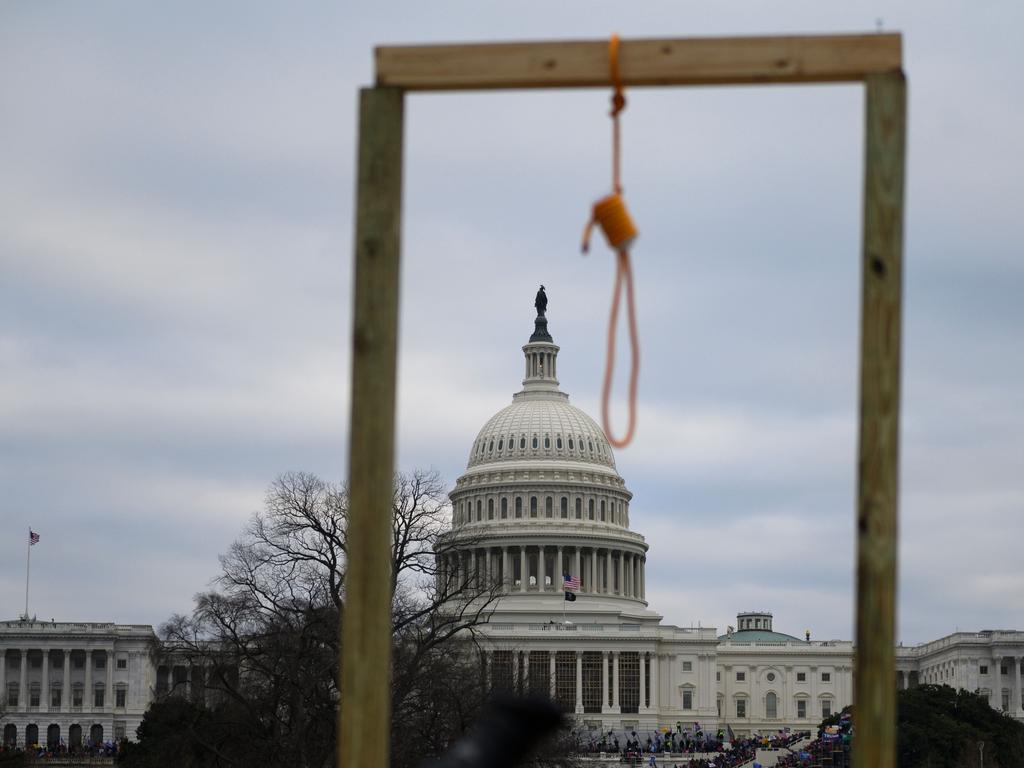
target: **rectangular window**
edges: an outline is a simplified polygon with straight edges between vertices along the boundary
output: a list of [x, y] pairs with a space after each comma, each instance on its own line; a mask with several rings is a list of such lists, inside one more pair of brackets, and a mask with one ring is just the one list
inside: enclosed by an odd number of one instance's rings
[[716, 671], [716, 682], [720, 682], [721, 680], [721, 673], [720, 671]]
[[106, 669], [106, 660], [105, 656], [96, 656], [94, 661], [94, 665], [95, 669]]
[[125, 658], [117, 658], [117, 669], [122, 670], [127, 669], [128, 665], [128, 660]]
[[988, 666], [986, 665], [980, 665], [979, 668], [979, 674], [983, 675], [987, 675], [988, 673]]
[[829, 672], [822, 672], [821, 675], [821, 681], [824, 682], [830, 682], [831, 678], [831, 676]]
[[115, 741], [120, 742], [126, 738], [126, 727], [124, 723], [114, 723], [114, 735]]
[[58, 688], [51, 689], [51, 699], [50, 706], [58, 709], [61, 705], [62, 695], [62, 689]]
[[552, 497], [548, 496], [545, 499], [545, 514], [546, 518], [553, 518], [553, 501]]
[[538, 506], [537, 497], [533, 496], [530, 500], [530, 518], [536, 518], [538, 513]]
[[126, 698], [127, 688], [117, 688], [115, 692], [115, 706], [121, 708], [126, 707]]
[[1000, 668], [1000, 674], [1003, 675], [1007, 675], [1008, 673], [1008, 667], [1005, 665], [1001, 665]]
[[684, 689], [682, 696], [682, 707], [684, 710], [688, 710], [692, 709], [692, 689]]
[[523, 510], [522, 497], [516, 497], [515, 502], [515, 518], [522, 518], [523, 514]]
[[797, 718], [802, 719], [807, 718], [807, 702], [803, 699], [799, 699], [797, 702]]
[[568, 518], [568, 497], [562, 497], [560, 503], [560, 512], [561, 518]]
[[100, 708], [104, 706], [104, 689], [100, 688], [94, 689], [94, 707]]
[[822, 710], [821, 714], [823, 719], [829, 718], [832, 714], [831, 709], [831, 701], [826, 699], [827, 700], [823, 700], [821, 706]]
[[746, 718], [746, 700], [741, 698], [736, 700], [736, 718]]
[[30, 656], [30, 668], [41, 668], [42, 664], [42, 656]]
[[74, 688], [72, 696], [72, 706], [76, 708], [81, 708], [83, 705], [83, 688]]
[[717, 713], [718, 717], [722, 717], [722, 699], [719, 697], [717, 700]]
[[745, 681], [745, 672], [740, 671], [736, 671], [736, 681]]
[[501, 499], [501, 510], [500, 514], [502, 519], [507, 519], [508, 515], [508, 500], [506, 496]]
[[73, 657], [73, 669], [80, 669], [84, 668], [84, 657], [80, 656], [76, 656], [78, 657]]
[[797, 682], [805, 682], [806, 680], [806, 673], [802, 672], [798, 672], [796, 676]]
[[682, 661], [682, 669], [684, 672], [688, 672], [692, 671], [692, 661]]
[[7, 701], [8, 707], [17, 707], [19, 702], [19, 693], [17, 685], [11, 685], [8, 688]]
[[582, 500], [578, 496], [575, 500], [575, 515], [576, 519], [582, 519]]
[[582, 698], [585, 713], [600, 713], [602, 709], [602, 654], [598, 651], [584, 651], [582, 661], [583, 685]]
[[622, 713], [639, 713], [639, 678], [640, 668], [638, 652], [628, 652], [624, 651], [619, 654], [619, 701]]
[[39, 688], [30, 688], [29, 707], [40, 707], [40, 700], [41, 696]]

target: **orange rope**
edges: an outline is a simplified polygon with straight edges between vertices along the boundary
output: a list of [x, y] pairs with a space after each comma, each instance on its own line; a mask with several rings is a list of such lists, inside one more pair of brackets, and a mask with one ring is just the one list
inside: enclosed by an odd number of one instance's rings
[[[618, 66], [619, 38], [613, 33], [609, 46], [610, 71], [613, 88], [611, 117], [613, 125], [612, 142], [612, 172], [613, 194], [595, 203], [593, 214], [584, 231], [583, 240], [583, 252], [588, 250], [589, 238], [593, 225], [599, 222], [609, 243], [617, 252], [616, 275], [608, 327], [606, 362], [602, 392], [602, 413], [603, 427], [607, 438], [614, 448], [624, 448], [632, 441], [636, 424], [636, 398], [639, 367], [639, 348], [636, 320], [632, 270], [628, 249], [637, 234], [637, 230], [625, 207], [622, 195], [620, 168], [620, 131], [619, 116], [626, 104]], [[631, 366], [629, 382], [629, 416], [625, 435], [620, 440], [613, 435], [609, 415], [609, 406], [616, 345], [615, 341], [620, 297], [623, 283], [625, 284], [629, 333], [631, 348]]]

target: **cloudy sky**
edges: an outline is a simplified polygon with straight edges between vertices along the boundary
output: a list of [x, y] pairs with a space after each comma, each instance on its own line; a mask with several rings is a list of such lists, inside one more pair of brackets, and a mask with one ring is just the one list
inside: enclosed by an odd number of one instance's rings
[[[645, 2], [234, 3], [42, 3], [4, 2], [0, 18], [0, 618], [23, 612], [27, 527], [43, 536], [32, 552], [31, 612], [46, 618], [156, 624], [190, 606], [278, 472], [301, 468], [340, 481], [346, 473], [352, 222], [357, 88], [372, 81], [372, 46], [380, 43], [534, 39], [872, 31], [879, 24], [904, 33], [910, 97], [901, 490], [899, 638], [913, 644], [959, 629], [1024, 628], [1024, 353], [1024, 215], [1021, 153], [1024, 7], [1018, 2]], [[781, 630], [832, 638], [852, 637], [853, 513], [863, 90], [851, 85], [631, 91], [624, 119], [624, 182], [642, 233], [635, 254], [643, 358], [638, 438], [616, 461], [634, 496], [632, 523], [650, 542], [650, 603], [672, 623], [726, 626], [740, 609], [771, 609]], [[517, 389], [537, 283], [548, 286], [550, 330], [562, 348], [560, 378], [576, 405], [597, 414], [613, 260], [601, 246], [582, 259], [576, 244], [591, 201], [608, 187], [607, 92], [414, 95], [407, 104], [399, 466], [436, 468], [453, 484], [477, 430]]]

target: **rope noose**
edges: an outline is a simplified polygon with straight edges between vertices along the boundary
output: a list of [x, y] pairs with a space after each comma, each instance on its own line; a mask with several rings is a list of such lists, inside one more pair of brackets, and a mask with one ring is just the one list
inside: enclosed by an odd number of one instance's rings
[[[616, 448], [624, 448], [632, 441], [636, 425], [636, 397], [639, 366], [639, 348], [636, 324], [633, 279], [629, 251], [638, 231], [624, 204], [620, 175], [620, 133], [619, 114], [625, 108], [626, 102], [619, 73], [618, 60], [619, 38], [613, 34], [609, 46], [610, 73], [614, 89], [612, 97], [613, 145], [612, 172], [613, 192], [594, 204], [591, 218], [586, 225], [583, 236], [582, 249], [584, 253], [588, 252], [590, 235], [594, 224], [599, 224], [611, 248], [616, 251], [616, 273], [608, 329], [606, 363], [602, 391], [602, 424], [608, 441]], [[609, 415], [609, 406], [615, 354], [615, 334], [623, 283], [625, 288], [631, 353], [631, 367], [629, 381], [629, 414], [625, 435], [620, 439], [613, 435]]]

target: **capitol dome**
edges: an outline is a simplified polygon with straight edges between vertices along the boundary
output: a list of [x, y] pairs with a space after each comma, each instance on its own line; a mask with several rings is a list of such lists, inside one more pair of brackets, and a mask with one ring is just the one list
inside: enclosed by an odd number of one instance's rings
[[512, 395], [512, 402], [487, 420], [470, 447], [467, 468], [450, 493], [453, 526], [439, 559], [442, 580], [470, 572], [500, 586], [506, 609], [518, 600], [558, 607], [563, 595], [563, 580], [573, 580], [580, 599], [595, 607], [645, 613], [644, 574], [647, 546], [642, 535], [629, 529], [629, 509], [632, 495], [617, 472], [612, 449], [601, 427], [582, 410], [570, 404], [568, 395], [560, 390], [557, 375], [558, 347], [547, 330], [546, 295], [539, 293], [533, 333], [522, 349], [525, 367], [521, 390]]

